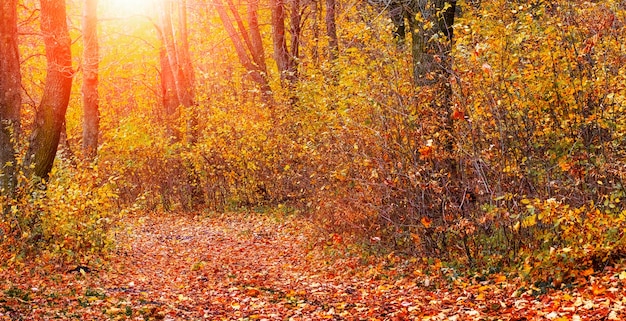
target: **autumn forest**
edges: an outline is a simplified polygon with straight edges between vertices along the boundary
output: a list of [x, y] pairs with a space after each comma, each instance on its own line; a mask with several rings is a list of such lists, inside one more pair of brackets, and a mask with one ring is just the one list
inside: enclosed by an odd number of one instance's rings
[[1, 0], [0, 17], [0, 320], [626, 320], [626, 39], [626, 1], [620, 0], [111, 0]]

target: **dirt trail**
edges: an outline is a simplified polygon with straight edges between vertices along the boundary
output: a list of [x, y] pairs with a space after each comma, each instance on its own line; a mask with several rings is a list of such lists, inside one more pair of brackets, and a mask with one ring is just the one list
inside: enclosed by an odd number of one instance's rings
[[557, 291], [537, 296], [527, 294], [513, 295], [519, 284], [500, 275], [488, 280], [454, 279], [453, 271], [443, 268], [438, 276], [425, 275], [412, 261], [393, 256], [364, 258], [345, 254], [345, 245], [338, 236], [319, 240], [316, 245], [311, 240], [317, 237], [310, 224], [295, 218], [280, 218], [257, 214], [227, 214], [217, 217], [199, 218], [169, 215], [127, 219], [128, 232], [118, 234], [119, 248], [109, 262], [88, 271], [60, 272], [42, 267], [32, 269], [0, 270], [0, 320], [314, 320], [613, 320], [626, 319], [624, 282], [614, 271], [592, 277], [589, 284], [565, 292]]
[[306, 290], [296, 290], [305, 287], [325, 288], [322, 284], [315, 281], [320, 276], [312, 275], [308, 269], [304, 238], [294, 222], [281, 223], [269, 222], [271, 218], [262, 219], [258, 216], [249, 220], [243, 215], [214, 219], [164, 218], [150, 218], [136, 226], [137, 230], [128, 241], [130, 246], [118, 260], [120, 274], [114, 274], [108, 283], [117, 285], [111, 289], [127, 293], [127, 300], [134, 304], [143, 302], [152, 305], [166, 317], [192, 319], [220, 318], [233, 319], [244, 317], [255, 319], [276, 319], [310, 312], [321, 308], [305, 301]]
[[108, 295], [116, 297], [144, 315], [173, 320], [203, 320], [207, 319], [248, 320], [320, 320], [329, 319], [366, 320], [376, 317], [401, 320], [429, 311], [427, 293], [408, 278], [400, 278], [395, 268], [370, 267], [359, 265], [359, 258], [340, 256], [333, 259], [320, 254], [324, 245], [330, 253], [337, 238], [312, 249], [310, 238], [315, 237], [308, 223], [290, 218], [275, 219], [265, 215], [238, 215], [206, 219], [191, 219], [187, 217], [151, 217], [137, 222], [129, 240], [121, 240], [129, 245], [118, 258], [116, 272], [105, 275]]

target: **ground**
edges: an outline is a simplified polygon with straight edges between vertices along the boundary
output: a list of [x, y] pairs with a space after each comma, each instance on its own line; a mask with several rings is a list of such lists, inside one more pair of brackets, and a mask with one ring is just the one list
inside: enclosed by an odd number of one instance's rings
[[591, 273], [571, 286], [556, 290], [524, 286], [522, 281], [499, 274], [479, 278], [457, 277], [453, 270], [436, 265], [424, 271], [422, 261], [390, 254], [374, 256], [349, 250], [339, 235], [324, 236], [308, 221], [295, 217], [258, 214], [232, 213], [204, 217], [188, 215], [154, 215], [126, 218], [126, 231], [117, 233], [118, 247], [106, 263], [87, 262], [82, 266], [64, 267], [26, 264], [0, 269], [0, 320], [617, 320], [626, 319], [626, 272], [614, 267]]

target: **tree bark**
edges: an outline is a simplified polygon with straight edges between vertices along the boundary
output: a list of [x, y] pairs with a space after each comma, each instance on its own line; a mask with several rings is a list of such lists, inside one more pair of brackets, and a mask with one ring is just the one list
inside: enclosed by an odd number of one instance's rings
[[389, 11], [390, 17], [394, 25], [395, 29], [393, 32], [393, 36], [399, 48], [402, 50], [406, 41], [406, 31], [405, 16], [406, 10], [403, 3], [393, 2], [389, 4]]
[[291, 45], [289, 54], [290, 62], [291, 73], [294, 74], [294, 78], [297, 78], [297, 61], [299, 57], [300, 53], [300, 39], [302, 26], [301, 25], [302, 21], [301, 4], [301, 0], [290, 0], [291, 7], [290, 14], [290, 32], [291, 40], [290, 45]]
[[83, 53], [83, 81], [81, 90], [83, 103], [83, 140], [82, 145], [84, 154], [87, 159], [92, 160], [97, 155], [100, 116], [99, 111], [98, 79], [99, 57], [99, 48], [97, 30], [97, 6], [98, 0], [85, 0], [84, 4], [82, 25], [84, 46]]
[[[184, 47], [184, 43], [177, 46], [174, 36], [174, 30], [171, 13], [172, 5], [172, 0], [164, 2], [167, 3], [161, 12], [161, 28], [164, 42], [164, 46], [173, 76], [177, 95], [179, 101], [183, 107], [189, 107], [193, 105], [193, 89], [190, 82], [189, 75], [189, 71], [185, 60], [185, 56], [188, 55], [188, 47]], [[186, 35], [186, 31], [178, 31], [185, 35]]]
[[450, 52], [452, 46], [454, 17], [456, 6], [456, 1], [450, 0], [417, 0], [412, 13], [409, 13], [409, 26], [412, 32], [412, 46], [414, 77], [417, 86], [431, 85], [438, 82], [440, 76], [444, 76], [451, 67]]
[[338, 44], [338, 40], [336, 26], [336, 0], [326, 0], [326, 5], [327, 9], [326, 14], [326, 28], [327, 34], [329, 41], [329, 57], [331, 61], [337, 60], [339, 49]]
[[295, 79], [295, 76], [293, 68], [293, 60], [288, 50], [286, 37], [284, 4], [283, 0], [270, 0], [272, 33], [273, 37], [274, 56], [281, 79], [292, 83]]
[[188, 39], [187, 12], [187, 0], [179, 0], [178, 5], [178, 23], [176, 43], [176, 51], [177, 59], [181, 76], [184, 80], [185, 89], [183, 89], [185, 98], [180, 100], [184, 103], [190, 104], [185, 106], [191, 106], [195, 104], [195, 92], [194, 88], [195, 80], [195, 76], [191, 59], [190, 50]]
[[17, 0], [2, 0], [0, 7], [0, 195], [12, 195], [16, 182], [16, 160], [15, 156], [16, 152], [15, 145], [19, 138], [20, 128], [21, 93], [21, 80], [17, 33]]
[[[248, 72], [253, 81], [259, 85], [266, 101], [271, 101], [271, 89], [267, 77], [267, 71], [264, 56], [264, 52], [259, 29], [258, 20], [258, 4], [257, 0], [250, 0], [248, 10], [250, 35], [248, 43], [246, 41], [247, 37], [242, 36], [247, 33], [240, 24], [240, 33], [237, 32], [225, 7], [221, 0], [214, 0], [214, 6], [217, 11], [221, 21], [229, 36], [235, 48], [235, 51], [242, 65]], [[232, 10], [236, 21], [238, 14]]]
[[[174, 8], [172, 0], [166, 0], [160, 11], [160, 22], [159, 35], [162, 42], [162, 49], [160, 53], [161, 61], [161, 75], [164, 107], [168, 116], [179, 115], [181, 114], [174, 113], [172, 109], [181, 107], [188, 112], [186, 121], [187, 133], [187, 142], [194, 143], [197, 135], [197, 123], [196, 116], [191, 109], [195, 104], [195, 100], [194, 83], [195, 79], [193, 71], [193, 67], [190, 56], [188, 43], [186, 1], [184, 0], [179, 0], [177, 8], [178, 16], [178, 21], [177, 28], [174, 27], [172, 16], [172, 12]], [[175, 98], [170, 94], [175, 93], [176, 99]], [[176, 107], [173, 106], [177, 103]]]
[[[251, 54], [253, 59], [261, 71], [265, 74], [267, 73], [267, 68], [265, 60], [265, 54], [259, 27], [258, 16], [259, 5], [258, 0], [248, 0], [248, 20], [249, 30], [251, 42]], [[242, 33], [244, 32], [242, 28]]]
[[160, 67], [161, 65], [160, 74], [161, 86], [162, 102], [167, 120], [168, 125], [172, 119], [176, 118], [176, 113], [180, 103], [176, 91], [176, 86], [174, 80], [174, 76], [169, 61], [163, 38], [160, 32], [159, 33], [162, 43], [159, 53], [160, 55]]
[[28, 168], [33, 167], [29, 174], [46, 180], [53, 165], [70, 96], [73, 74], [71, 56], [71, 40], [68, 31], [65, 0], [40, 0], [41, 6], [41, 29], [43, 36], [47, 61], [47, 74], [42, 99], [35, 116], [35, 127], [31, 139], [25, 163]]

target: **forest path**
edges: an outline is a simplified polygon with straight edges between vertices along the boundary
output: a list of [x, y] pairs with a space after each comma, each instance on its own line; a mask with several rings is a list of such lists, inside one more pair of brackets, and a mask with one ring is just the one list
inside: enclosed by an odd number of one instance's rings
[[430, 271], [441, 271], [429, 276], [420, 270], [418, 263], [392, 254], [382, 257], [358, 255], [336, 235], [321, 237], [306, 220], [290, 216], [282, 217], [260, 214], [231, 213], [206, 217], [168, 214], [125, 218], [126, 232], [118, 234], [119, 249], [102, 268], [92, 267], [87, 271], [47, 270], [44, 266], [31, 269], [0, 270], [0, 320], [348, 320], [626, 320], [626, 292], [621, 274], [611, 271], [591, 276], [589, 282], [565, 291], [555, 291], [533, 296], [530, 288], [526, 294], [512, 295], [521, 286], [518, 280], [508, 280], [502, 274], [479, 279], [455, 278], [453, 270], [436, 266]]
[[[119, 299], [120, 306], [126, 304], [133, 310], [144, 316], [173, 320], [281, 320], [370, 319], [374, 317], [402, 320], [411, 317], [416, 318], [424, 313], [439, 314], [442, 307], [433, 305], [429, 310], [429, 296], [409, 278], [401, 277], [394, 264], [400, 261], [389, 257], [393, 262], [381, 262], [376, 266], [366, 266], [358, 257], [341, 254], [343, 249], [340, 238], [332, 236], [313, 245], [312, 241], [316, 236], [307, 220], [259, 214], [225, 214], [219, 217], [205, 218], [190, 218], [185, 216], [151, 217], [138, 219], [127, 239], [118, 240], [127, 247], [117, 259], [115, 273], [107, 273], [108, 295]], [[119, 308], [116, 312], [125, 312], [127, 308]]]

